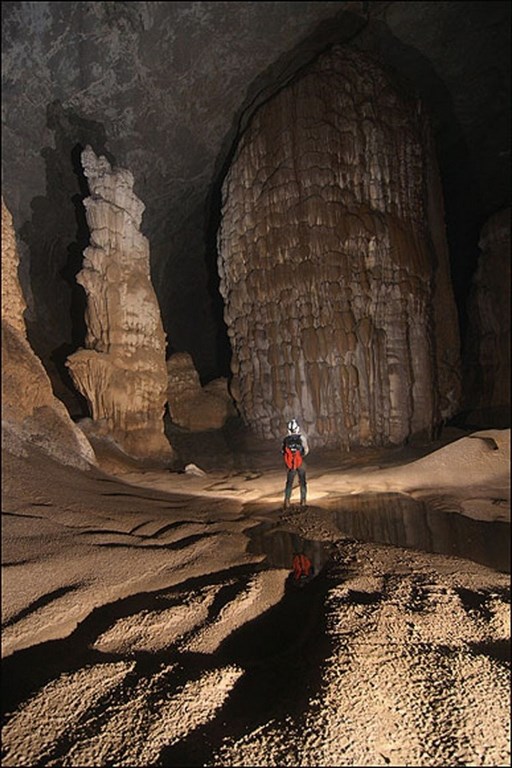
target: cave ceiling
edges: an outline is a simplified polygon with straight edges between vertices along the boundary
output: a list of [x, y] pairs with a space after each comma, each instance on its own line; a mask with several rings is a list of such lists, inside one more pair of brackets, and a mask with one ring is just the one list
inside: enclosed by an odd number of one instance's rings
[[[52, 242], [59, 242], [58, 229], [64, 230], [65, 198], [86, 194], [75, 164], [78, 148], [88, 143], [119, 166], [134, 173], [136, 193], [146, 206], [142, 228], [150, 243], [152, 274], [171, 350], [191, 352], [204, 380], [223, 372], [215, 322], [222, 311], [216, 292], [216, 235], [220, 205], [220, 188], [236, 142], [256, 109], [281, 89], [331, 43], [341, 43], [370, 53], [391, 73], [398, 85], [420, 97], [431, 115], [444, 188], [453, 266], [469, 280], [479, 231], [489, 215], [510, 203], [510, 2], [3, 2], [2, 9], [3, 192], [19, 234], [32, 227], [32, 240], [46, 227], [53, 227]], [[66, 264], [46, 264], [40, 269], [58, 273]], [[25, 271], [32, 255], [25, 253]]]

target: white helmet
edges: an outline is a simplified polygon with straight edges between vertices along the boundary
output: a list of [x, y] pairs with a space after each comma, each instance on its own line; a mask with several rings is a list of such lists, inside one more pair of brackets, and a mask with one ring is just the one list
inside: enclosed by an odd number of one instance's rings
[[296, 434], [300, 432], [300, 428], [298, 423], [294, 417], [292, 420], [288, 422], [287, 427], [289, 432], [293, 434]]

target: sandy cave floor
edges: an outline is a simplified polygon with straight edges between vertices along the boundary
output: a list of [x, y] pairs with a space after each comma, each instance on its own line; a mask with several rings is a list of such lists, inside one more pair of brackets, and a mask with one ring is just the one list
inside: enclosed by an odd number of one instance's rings
[[[468, 557], [368, 541], [342, 528], [344, 505], [356, 519], [360, 497], [408, 501], [398, 517], [375, 507], [380, 533], [429, 547], [446, 533], [448, 518], [478, 526], [478, 538], [491, 537], [484, 554], [508, 537], [510, 528], [510, 431], [495, 431], [472, 436], [452, 436], [435, 445], [392, 451], [367, 451], [342, 457], [324, 452], [308, 459], [308, 509], [282, 513], [283, 470], [272, 452], [239, 453], [236, 459], [218, 450], [216, 466], [184, 435], [182, 449], [206, 474], [132, 467], [108, 450], [100, 451], [102, 471], [80, 472], [37, 456], [3, 455], [2, 546], [3, 766], [78, 766], [323, 765], [498, 766], [510, 764], [510, 568], [496, 567]], [[316, 564], [317, 576], [300, 589], [290, 574], [293, 550], [302, 547]], [[426, 514], [411, 504], [429, 505]]]

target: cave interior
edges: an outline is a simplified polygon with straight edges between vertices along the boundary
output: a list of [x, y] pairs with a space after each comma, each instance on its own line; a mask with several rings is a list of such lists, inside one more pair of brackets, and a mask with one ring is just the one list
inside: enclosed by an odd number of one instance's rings
[[[90, 193], [80, 157], [87, 145], [117, 167], [131, 170], [135, 193], [145, 206], [141, 229], [149, 244], [151, 278], [158, 301], [166, 340], [165, 356], [186, 352], [192, 357], [202, 385], [232, 374], [232, 355], [225, 303], [219, 289], [219, 237], [227, 179], [244, 143], [257, 133], [256, 120], [292, 90], [332, 50], [344, 51], [375, 63], [406, 101], [418, 103], [428, 116], [442, 188], [442, 209], [460, 345], [461, 396], [444, 421], [469, 428], [510, 427], [509, 362], [490, 360], [480, 340], [490, 329], [475, 326], [471, 298], [481, 254], [482, 230], [492, 218], [505, 212], [504, 226], [510, 228], [510, 2], [477, 2], [117, 3], [3, 3], [3, 196], [12, 216], [20, 253], [19, 277], [27, 305], [25, 316], [28, 340], [49, 375], [55, 395], [63, 401], [74, 421], [90, 415], [89, 403], [74, 385], [65, 361], [86, 343], [86, 294], [77, 280], [91, 235], [83, 202]], [[510, 255], [506, 248], [495, 263], [497, 298], [487, 284], [487, 315], [503, 301], [505, 310], [493, 318], [494, 355], [507, 348], [510, 339], [509, 288]], [[260, 415], [255, 405], [250, 417], [256, 422]], [[506, 339], [504, 348], [495, 339], [500, 333]]]

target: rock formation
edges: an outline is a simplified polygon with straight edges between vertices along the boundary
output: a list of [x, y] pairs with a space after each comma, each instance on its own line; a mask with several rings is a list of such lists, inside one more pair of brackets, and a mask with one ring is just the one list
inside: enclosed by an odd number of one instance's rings
[[15, 234], [11, 215], [2, 196], [2, 303], [1, 307], [2, 315], [2, 321], [8, 324], [19, 333], [26, 338], [26, 328], [24, 320], [24, 313], [26, 309], [26, 303], [18, 277], [19, 257]]
[[182, 352], [173, 354], [167, 361], [168, 383], [168, 403], [171, 420], [177, 425], [193, 431], [200, 431], [210, 429], [219, 429], [224, 425], [228, 417], [236, 415], [236, 411], [228, 391], [226, 378], [217, 379], [202, 387], [199, 376], [190, 354]]
[[270, 439], [282, 435], [286, 419], [295, 415], [316, 444], [342, 446], [399, 444], [418, 432], [431, 433], [436, 424], [456, 409], [460, 388], [458, 323], [449, 275], [442, 200], [427, 119], [417, 101], [400, 96], [377, 65], [361, 54], [336, 47], [322, 56], [295, 81], [259, 110], [241, 139], [223, 187], [223, 207], [218, 239], [220, 289], [225, 301], [225, 319], [232, 346], [233, 387], [241, 414], [258, 435]]
[[511, 210], [507, 207], [491, 217], [482, 229], [479, 246], [481, 252], [468, 302], [468, 329], [464, 358], [466, 393], [465, 406], [468, 412], [467, 419], [486, 422], [491, 426], [503, 427], [510, 422], [510, 266], [511, 240]]
[[93, 451], [87, 439], [72, 421], [64, 405], [54, 396], [48, 376], [41, 362], [32, 349], [27, 339], [23, 316], [26, 305], [18, 278], [19, 256], [11, 216], [2, 197], [2, 434], [3, 448], [19, 455], [26, 455], [29, 445], [39, 448], [56, 460], [85, 470], [97, 462]]
[[77, 388], [90, 404], [92, 419], [132, 457], [169, 460], [174, 452], [164, 435], [163, 414], [166, 400], [167, 376], [165, 361], [165, 338], [158, 304], [150, 279], [148, 240], [139, 231], [144, 205], [133, 193], [133, 175], [126, 169], [112, 169], [106, 157], [97, 157], [89, 145], [80, 155], [91, 195], [83, 201], [91, 234], [91, 245], [85, 250], [83, 268], [76, 278], [87, 293], [86, 321], [88, 330], [84, 347], [70, 357], [67, 364]]

